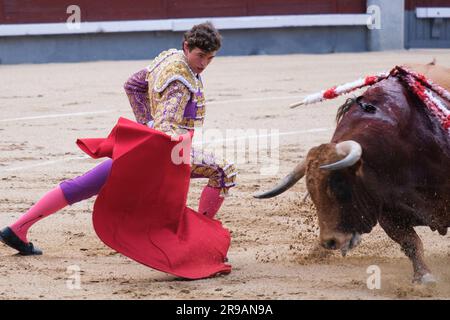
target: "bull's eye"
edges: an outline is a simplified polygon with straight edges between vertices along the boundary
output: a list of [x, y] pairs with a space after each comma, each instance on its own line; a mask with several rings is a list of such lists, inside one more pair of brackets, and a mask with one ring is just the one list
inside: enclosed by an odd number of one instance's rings
[[356, 100], [356, 102], [360, 108], [364, 110], [366, 112], [371, 113], [375, 113], [376, 111], [376, 107], [373, 105], [369, 103], [361, 102], [361, 100], [363, 97], [364, 96], [359, 96]]
[[370, 104], [362, 103], [361, 108], [366, 112], [371, 113], [375, 113], [376, 111], [376, 107]]

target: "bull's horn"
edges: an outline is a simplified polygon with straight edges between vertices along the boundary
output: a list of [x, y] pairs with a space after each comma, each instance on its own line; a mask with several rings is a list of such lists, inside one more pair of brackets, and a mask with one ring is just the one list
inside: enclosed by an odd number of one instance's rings
[[341, 142], [336, 145], [336, 151], [338, 155], [346, 156], [341, 160], [334, 163], [320, 166], [321, 169], [332, 170], [337, 170], [352, 166], [360, 159], [362, 154], [362, 150], [361, 146], [358, 142], [351, 140]]
[[282, 193], [290, 188], [305, 175], [306, 167], [306, 160], [304, 160], [296, 166], [293, 171], [286, 176], [279, 184], [272, 189], [268, 191], [259, 193], [252, 195], [256, 198], [270, 198], [278, 195]]

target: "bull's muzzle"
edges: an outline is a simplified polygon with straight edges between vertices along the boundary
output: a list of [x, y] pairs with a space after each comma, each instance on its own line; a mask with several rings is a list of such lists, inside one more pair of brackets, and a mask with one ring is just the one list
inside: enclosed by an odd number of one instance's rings
[[361, 237], [359, 233], [354, 233], [350, 234], [337, 234], [331, 237], [324, 238], [320, 244], [325, 248], [331, 250], [340, 250], [342, 255], [342, 256], [346, 256], [347, 252], [356, 247], [361, 241]]

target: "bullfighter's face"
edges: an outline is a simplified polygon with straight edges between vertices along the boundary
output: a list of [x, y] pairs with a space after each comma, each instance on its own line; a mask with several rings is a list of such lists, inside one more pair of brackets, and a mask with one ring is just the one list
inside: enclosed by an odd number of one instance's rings
[[212, 61], [216, 55], [216, 51], [211, 52], [207, 52], [203, 50], [198, 48], [193, 48], [191, 51], [185, 41], [183, 45], [183, 50], [187, 60], [189, 66], [195, 74], [199, 74], [205, 70], [206, 68]]

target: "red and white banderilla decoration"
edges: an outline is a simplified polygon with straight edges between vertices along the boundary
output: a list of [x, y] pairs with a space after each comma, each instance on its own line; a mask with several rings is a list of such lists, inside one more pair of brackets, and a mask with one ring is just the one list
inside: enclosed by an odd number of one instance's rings
[[367, 86], [369, 86], [386, 79], [391, 76], [398, 77], [401, 81], [418, 99], [422, 101], [432, 114], [438, 118], [444, 128], [450, 133], [450, 110], [439, 98], [450, 103], [450, 94], [447, 90], [428, 79], [423, 75], [410, 70], [402, 66], [396, 66], [388, 73], [381, 73], [377, 75], [365, 77], [352, 82], [330, 88], [330, 89], [309, 95], [300, 102], [290, 105], [290, 108], [316, 103], [325, 100], [329, 100]]

